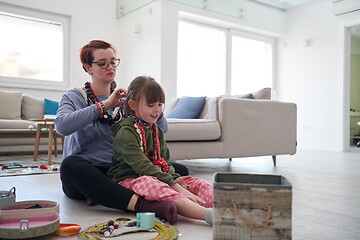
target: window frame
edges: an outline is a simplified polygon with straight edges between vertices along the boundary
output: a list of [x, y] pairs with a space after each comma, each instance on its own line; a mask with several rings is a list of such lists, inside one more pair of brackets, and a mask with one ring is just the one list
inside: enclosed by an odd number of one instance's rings
[[46, 21], [59, 23], [62, 25], [63, 33], [63, 67], [62, 71], [63, 75], [62, 81], [55, 81], [41, 80], [12, 77], [2, 76], [0, 75], [0, 87], [18, 88], [39, 89], [64, 90], [69, 88], [70, 64], [70, 16], [29, 8], [0, 2], [0, 7], [1, 11], [6, 13], [18, 15], [30, 18], [38, 19]]

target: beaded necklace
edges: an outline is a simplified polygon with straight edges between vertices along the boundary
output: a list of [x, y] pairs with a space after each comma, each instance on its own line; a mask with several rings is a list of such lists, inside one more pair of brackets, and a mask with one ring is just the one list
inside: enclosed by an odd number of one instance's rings
[[[122, 116], [121, 109], [122, 111], [121, 107], [119, 113], [118, 111], [115, 117], [111, 116], [107, 111], [103, 111], [103, 116], [98, 120], [102, 123], [106, 123], [110, 125], [111, 125], [116, 122], [114, 121], [119, 121], [121, 118]], [[85, 91], [87, 95], [87, 101], [88, 105], [94, 104], [97, 102], [99, 102], [98, 98], [97, 98], [92, 89], [91, 86], [90, 82], [86, 82], [85, 85]], [[110, 88], [112, 93], [115, 90]]]
[[[145, 155], [155, 166], [159, 167], [162, 171], [167, 173], [169, 169], [168, 165], [164, 158], [161, 157], [160, 141], [159, 141], [157, 125], [153, 124], [151, 125], [153, 134], [153, 154], [150, 158], [147, 153], [146, 150], [146, 137], [144, 128], [143, 124], [140, 123], [140, 121], [134, 121], [134, 126], [136, 130], [140, 137], [140, 145], [142, 150]], [[132, 119], [134, 118], [139, 119], [133, 116]], [[149, 125], [151, 124], [146, 123]]]
[[130, 114], [125, 117], [130, 118], [134, 121], [132, 122], [137, 122], [141, 124], [141, 125], [145, 127], [149, 127], [152, 125], [148, 123], [143, 120], [136, 117]]

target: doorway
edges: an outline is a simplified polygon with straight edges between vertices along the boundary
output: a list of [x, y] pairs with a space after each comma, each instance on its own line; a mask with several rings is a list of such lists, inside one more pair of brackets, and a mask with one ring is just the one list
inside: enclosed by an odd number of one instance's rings
[[351, 150], [360, 150], [360, 25], [350, 27], [350, 45], [349, 62], [350, 60], [349, 77], [350, 82], [349, 85], [350, 88], [349, 93], [350, 97], [349, 103], [350, 107], [349, 120], [349, 128], [350, 134], [349, 145]]

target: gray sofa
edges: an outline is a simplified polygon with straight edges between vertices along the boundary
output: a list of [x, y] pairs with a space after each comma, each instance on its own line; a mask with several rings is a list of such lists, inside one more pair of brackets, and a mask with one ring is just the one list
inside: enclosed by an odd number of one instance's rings
[[[44, 99], [35, 97], [25, 94], [18, 92], [0, 91], [0, 101], [4, 103], [5, 102], [7, 103], [2, 106], [7, 109], [0, 108], [0, 130], [15, 129], [28, 129], [36, 131], [36, 127], [37, 123], [29, 119], [37, 119], [41, 118], [44, 114]], [[34, 146], [35, 142], [35, 138], [0, 138], [0, 144], [1, 150], [7, 151], [7, 146], [24, 145], [30, 145]], [[41, 139], [40, 144], [47, 144], [46, 139]]]
[[[258, 93], [253, 95], [255, 99], [245, 99], [240, 96], [227, 96], [207, 98], [202, 111], [198, 119], [168, 119], [169, 129], [165, 136], [171, 152], [171, 160], [214, 158], [227, 158], [261, 156], [272, 156], [275, 165], [276, 163], [276, 155], [292, 154], [296, 154], [296, 105], [292, 103], [281, 102], [270, 100], [268, 94], [264, 95]], [[36, 123], [28, 119], [42, 117], [44, 113], [44, 103], [43, 99], [34, 97], [24, 94], [15, 94], [12, 107], [18, 107], [16, 111], [18, 115], [17, 119], [0, 119], [0, 129], [26, 129], [31, 128], [36, 129]], [[34, 146], [35, 139], [29, 138], [8, 139], [0, 138], [0, 146], [3, 149], [8, 146], [21, 145], [29, 145]], [[166, 102], [165, 116], [171, 111], [176, 105], [178, 99], [172, 100]], [[42, 139], [40, 144], [47, 144], [46, 139]]]
[[[205, 105], [198, 119], [174, 119], [168, 118], [169, 130], [165, 135], [170, 151], [171, 160], [214, 158], [228, 158], [262, 156], [272, 156], [274, 165], [276, 165], [276, 156], [288, 154], [292, 155], [296, 153], [296, 147], [297, 109], [296, 104], [265, 99], [245, 99], [232, 96], [222, 97], [207, 98]], [[173, 110], [176, 104], [177, 99], [166, 105], [166, 110], [165, 115]]]

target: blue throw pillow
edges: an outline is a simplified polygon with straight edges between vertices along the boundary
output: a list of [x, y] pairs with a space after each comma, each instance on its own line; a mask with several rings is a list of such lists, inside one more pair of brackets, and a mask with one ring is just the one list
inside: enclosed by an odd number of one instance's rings
[[206, 97], [183, 97], [181, 98], [180, 98], [175, 107], [166, 117], [169, 118], [192, 119], [198, 118], [203, 108], [205, 103]]
[[57, 109], [58, 111], [59, 103], [59, 102], [51, 100], [45, 98], [44, 101], [44, 114], [47, 115], [56, 115]]

